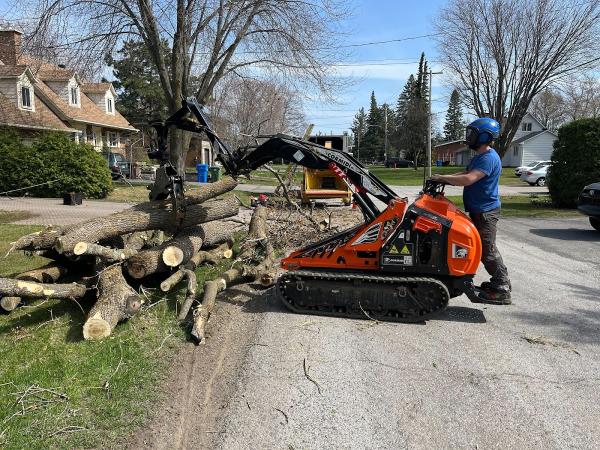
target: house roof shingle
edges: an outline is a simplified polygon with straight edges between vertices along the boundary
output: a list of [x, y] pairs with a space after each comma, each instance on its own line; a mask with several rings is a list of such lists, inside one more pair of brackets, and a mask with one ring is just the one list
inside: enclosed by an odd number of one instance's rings
[[103, 94], [111, 89], [112, 84], [107, 82], [101, 82], [99, 83], [85, 83], [81, 88], [84, 93], [95, 94]]
[[551, 132], [547, 130], [539, 130], [541, 131], [537, 131], [529, 133], [513, 141], [512, 141], [511, 145], [519, 144], [524, 142], [537, 136], [546, 132]]
[[44, 83], [40, 81], [34, 85], [41, 93], [45, 97], [58, 109], [58, 114], [63, 116], [68, 120], [121, 129], [133, 131], [137, 131], [121, 114], [115, 111], [115, 115], [107, 114], [100, 110], [92, 100], [84, 94], [81, 95], [81, 103], [80, 107], [71, 106]]
[[[24, 73], [28, 73], [34, 86], [35, 104], [35, 111], [21, 110], [14, 99], [3, 95], [0, 99], [0, 124], [23, 128], [55, 130], [74, 132], [75, 123], [79, 123], [135, 132], [137, 131], [116, 109], [113, 114], [108, 114], [102, 106], [95, 103], [87, 94], [100, 94], [110, 91], [115, 94], [111, 83], [85, 83], [80, 80], [75, 70], [66, 68], [26, 54], [17, 51], [17, 65], [0, 64], [0, 78], [17, 78]], [[68, 98], [63, 98], [50, 88], [49, 83], [58, 81], [66, 83], [75, 77], [80, 87], [80, 107], [70, 106]]]
[[73, 132], [74, 130], [65, 125], [63, 121], [36, 95], [35, 102], [35, 111], [28, 111], [18, 108], [13, 100], [0, 93], [0, 124], [20, 128], [34, 129], [54, 131]]
[[18, 77], [26, 71], [27, 67], [26, 65], [8, 66], [10, 65], [0, 65], [0, 78], [11, 78]]
[[36, 77], [44, 81], [67, 81], [74, 77], [76, 74], [75, 70], [65, 68], [27, 55], [20, 55], [18, 62], [23, 65], [27, 65]]

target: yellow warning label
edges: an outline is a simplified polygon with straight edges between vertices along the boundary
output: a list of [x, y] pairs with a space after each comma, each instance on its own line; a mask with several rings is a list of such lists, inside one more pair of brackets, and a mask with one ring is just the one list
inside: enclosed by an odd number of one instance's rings
[[400, 253], [403, 255], [409, 255], [411, 254], [409, 249], [406, 244], [405, 246], [404, 244], [404, 246], [401, 251]]
[[389, 254], [399, 254], [397, 247], [395, 246], [396, 245], [392, 246], [389, 252]]

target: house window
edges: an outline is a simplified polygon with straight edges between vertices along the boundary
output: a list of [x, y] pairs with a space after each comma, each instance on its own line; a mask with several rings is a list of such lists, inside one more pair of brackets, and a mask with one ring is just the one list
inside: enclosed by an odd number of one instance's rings
[[108, 143], [109, 147], [117, 147], [119, 143], [119, 137], [118, 133], [114, 132], [109, 132], [108, 135]]
[[513, 154], [514, 156], [518, 156], [519, 152], [519, 150], [517, 146], [513, 147]]
[[106, 104], [107, 112], [109, 113], [113, 113], [113, 99], [111, 98], [107, 98]]
[[70, 101], [71, 105], [78, 105], [79, 103], [79, 95], [78, 88], [76, 87], [71, 87], [70, 90]]
[[532, 129], [532, 123], [524, 123], [526, 122], [522, 123], [522, 131], [531, 131]]
[[91, 137], [94, 147], [98, 147], [98, 141], [97, 136], [95, 131], [92, 131], [91, 136]]
[[31, 91], [30, 87], [25, 86], [21, 86], [21, 104], [22, 108], [31, 109], [32, 109], [32, 104]]

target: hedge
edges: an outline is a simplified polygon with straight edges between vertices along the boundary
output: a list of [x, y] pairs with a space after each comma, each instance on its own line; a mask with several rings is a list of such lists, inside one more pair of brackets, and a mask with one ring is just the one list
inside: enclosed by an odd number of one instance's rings
[[42, 186], [34, 187], [26, 190], [30, 195], [38, 197], [60, 197], [66, 192], [82, 192], [86, 198], [105, 198], [112, 188], [111, 176], [106, 159], [89, 145], [76, 143], [64, 134], [54, 133], [43, 134], [33, 145], [25, 145], [18, 135], [10, 130], [1, 130], [0, 135], [0, 192], [9, 191], [15, 189], [25, 188], [53, 180], [58, 180]]
[[554, 206], [570, 208], [577, 206], [577, 198], [583, 187], [591, 183], [600, 181], [600, 118], [595, 119], [583, 119], [574, 121], [564, 125], [558, 130], [558, 139], [554, 144], [554, 150], [551, 158], [552, 164], [548, 181], [548, 187]]

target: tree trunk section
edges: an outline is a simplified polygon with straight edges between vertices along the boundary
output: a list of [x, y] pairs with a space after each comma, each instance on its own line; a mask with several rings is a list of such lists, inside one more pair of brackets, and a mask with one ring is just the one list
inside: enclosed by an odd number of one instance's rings
[[60, 265], [55, 262], [51, 262], [45, 266], [22, 273], [14, 277], [19, 280], [39, 282], [40, 283], [56, 283], [61, 277], [66, 276], [67, 270], [64, 266]]
[[[170, 202], [164, 201], [145, 202], [123, 211], [81, 223], [75, 228], [56, 238], [54, 245], [57, 251], [61, 253], [72, 253], [76, 243], [85, 242], [95, 243], [111, 237], [138, 231], [157, 230], [176, 231], [177, 229]], [[237, 210], [238, 201], [234, 198], [211, 202], [204, 205], [199, 204], [231, 190], [236, 186], [236, 181], [228, 177], [218, 182], [203, 186], [198, 194], [186, 196], [186, 216], [180, 228], [184, 228], [194, 225], [235, 215]]]
[[1, 298], [0, 299], [0, 307], [7, 313], [12, 311], [16, 309], [21, 302], [22, 301], [20, 297], [3, 297]]
[[74, 298], [79, 298], [84, 296], [87, 290], [85, 285], [75, 283], [65, 284], [47, 284], [29, 281], [0, 278], [0, 296], [6, 296], [36, 298], [61, 298], [65, 299]]
[[[211, 246], [231, 239], [233, 228], [222, 222], [210, 222], [184, 229], [171, 240], [156, 248], [145, 250], [130, 258], [127, 262], [127, 271], [133, 278], [140, 279], [155, 273], [167, 272], [178, 265], [187, 262], [203, 245]], [[224, 207], [229, 215], [236, 215], [239, 209], [235, 198], [222, 201], [228, 203]]]
[[98, 281], [98, 300], [89, 313], [83, 328], [83, 335], [85, 340], [96, 340], [104, 338], [110, 335], [118, 322], [122, 321], [130, 317], [138, 311], [141, 305], [140, 299], [136, 292], [128, 285], [123, 275], [121, 265], [118, 264], [110, 266], [100, 273]]
[[[206, 336], [205, 328], [214, 307], [218, 293], [231, 286], [262, 276], [263, 272], [271, 268], [275, 256], [273, 246], [266, 241], [267, 207], [259, 206], [254, 210], [249, 227], [249, 232], [242, 249], [237, 259], [241, 264], [226, 271], [219, 277], [205, 283], [202, 304], [194, 312], [194, 322], [191, 334], [192, 338], [198, 343], [202, 342]], [[256, 255], [262, 246], [262, 256]], [[256, 261], [255, 265], [247, 264], [252, 260]]]
[[73, 251], [74, 255], [78, 256], [85, 255], [97, 256], [103, 261], [107, 263], [123, 261], [129, 258], [137, 253], [137, 250], [128, 248], [122, 249], [115, 249], [109, 248], [96, 244], [84, 242], [80, 242], [75, 245]]
[[176, 267], [189, 261], [203, 246], [209, 247], [232, 239], [233, 231], [233, 227], [221, 221], [216, 221], [187, 228], [173, 238], [168, 246], [163, 250], [162, 257], [164, 263], [170, 267]]
[[192, 271], [202, 264], [217, 264], [220, 259], [230, 259], [232, 255], [231, 247], [233, 243], [230, 241], [221, 245], [213, 250], [205, 251], [202, 250], [198, 252], [182, 267], [168, 278], [161, 283], [160, 287], [163, 292], [168, 292], [184, 278], [185, 274], [184, 269], [192, 270]]

